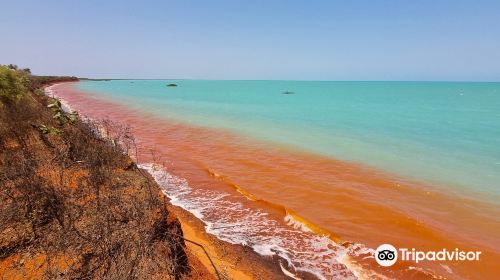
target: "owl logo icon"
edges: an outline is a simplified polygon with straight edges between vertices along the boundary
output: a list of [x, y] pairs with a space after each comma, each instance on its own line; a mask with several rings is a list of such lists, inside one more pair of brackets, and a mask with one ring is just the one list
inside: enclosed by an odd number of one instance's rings
[[387, 267], [391, 266], [396, 262], [398, 257], [397, 250], [395, 247], [390, 244], [382, 244], [376, 249], [375, 254], [374, 256], [377, 263], [382, 266]]

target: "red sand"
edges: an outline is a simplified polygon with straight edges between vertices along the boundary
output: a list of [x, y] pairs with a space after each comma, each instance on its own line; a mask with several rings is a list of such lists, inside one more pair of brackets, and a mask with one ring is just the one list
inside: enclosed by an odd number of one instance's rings
[[[185, 125], [136, 112], [119, 105], [90, 97], [86, 94], [75, 90], [72, 83], [53, 85], [57, 96], [63, 98], [83, 115], [98, 119], [106, 118], [130, 125], [141, 147], [152, 148], [163, 160], [167, 160], [168, 171], [189, 181], [190, 185], [203, 188], [217, 188], [233, 192], [237, 186], [262, 201], [259, 206], [271, 209], [278, 215], [283, 215], [288, 208], [294, 211], [317, 232], [330, 233], [337, 242], [349, 241], [361, 243], [373, 248], [383, 243], [389, 243], [397, 247], [415, 248], [419, 250], [439, 250], [443, 248], [482, 251], [481, 260], [477, 262], [446, 262], [454, 274], [450, 274], [436, 262], [419, 263], [418, 267], [428, 268], [443, 276], [454, 278], [458, 275], [465, 278], [484, 279], [493, 279], [500, 275], [500, 211], [495, 206], [465, 198], [437, 191], [429, 186], [407, 181], [360, 165], [255, 142], [226, 132]], [[414, 264], [401, 264], [391, 267], [392, 271], [406, 271], [390, 275], [407, 278], [429, 278], [425, 273], [408, 272], [407, 267]], [[146, 162], [152, 159], [147, 150], [141, 150], [139, 161]], [[373, 262], [373, 268], [382, 272], [386, 271]]]

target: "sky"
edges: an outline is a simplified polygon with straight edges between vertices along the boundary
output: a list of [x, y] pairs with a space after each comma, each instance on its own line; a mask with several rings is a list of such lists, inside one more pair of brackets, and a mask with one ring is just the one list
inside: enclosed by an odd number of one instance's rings
[[11, 63], [30, 68], [34, 74], [68, 75], [96, 78], [253, 79], [302, 80], [389, 80], [500, 81], [500, 1], [464, 0], [368, 0], [295, 1], [266, 0], [198, 1], [190, 0], [168, 1], [130, 1], [62, 0], [28, 1], [0, 0], [0, 64]]

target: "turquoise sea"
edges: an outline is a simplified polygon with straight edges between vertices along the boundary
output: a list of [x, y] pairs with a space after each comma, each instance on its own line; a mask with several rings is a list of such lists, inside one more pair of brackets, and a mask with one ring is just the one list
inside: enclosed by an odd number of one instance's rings
[[[243, 136], [329, 157], [363, 164], [398, 176], [432, 184], [460, 194], [474, 195], [480, 198], [498, 202], [500, 197], [500, 83], [472, 82], [341, 82], [319, 81], [226, 81], [204, 80], [113, 80], [109, 81], [87, 81], [76, 84], [79, 90], [86, 91], [135, 109], [193, 125], [227, 130]], [[176, 83], [178, 87], [166, 87], [170, 83]]]

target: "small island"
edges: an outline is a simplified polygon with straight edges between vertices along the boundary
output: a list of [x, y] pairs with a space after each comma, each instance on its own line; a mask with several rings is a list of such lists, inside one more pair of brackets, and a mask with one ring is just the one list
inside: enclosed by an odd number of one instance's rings
[[170, 83], [172, 84], [168, 84], [167, 87], [177, 87], [178, 85], [174, 83]]

